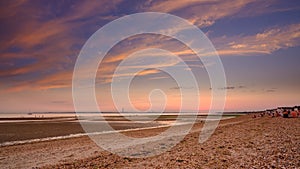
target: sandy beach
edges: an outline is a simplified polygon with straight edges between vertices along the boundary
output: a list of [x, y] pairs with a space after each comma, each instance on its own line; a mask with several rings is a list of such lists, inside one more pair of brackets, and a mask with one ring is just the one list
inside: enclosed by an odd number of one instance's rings
[[[1, 168], [30, 168], [34, 167], [41, 168], [300, 168], [300, 127], [299, 118], [289, 118], [285, 119], [280, 117], [272, 118], [268, 116], [256, 118], [252, 118], [252, 115], [245, 115], [232, 119], [222, 120], [214, 133], [207, 141], [202, 144], [198, 143], [199, 133], [203, 123], [196, 123], [190, 133], [181, 142], [171, 149], [164, 153], [153, 157], [145, 158], [131, 158], [121, 157], [99, 148], [90, 138], [86, 136], [75, 138], [57, 140], [1, 147], [0, 156], [0, 160]], [[125, 135], [136, 137], [144, 137], [157, 134], [165, 130], [165, 128], [152, 129], [126, 132]]]

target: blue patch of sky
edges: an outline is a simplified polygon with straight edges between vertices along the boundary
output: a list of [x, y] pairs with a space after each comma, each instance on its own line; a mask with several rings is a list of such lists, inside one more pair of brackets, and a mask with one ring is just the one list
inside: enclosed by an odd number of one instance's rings
[[39, 12], [35, 13], [35, 18], [39, 19], [37, 20], [40, 21], [48, 21], [59, 18], [63, 18], [65, 16], [72, 10], [72, 6], [78, 2], [78, 0], [77, 1], [77, 2], [73, 0], [66, 0], [62, 1], [37, 1], [34, 3], [27, 3], [26, 5], [42, 11], [43, 12]]
[[298, 10], [293, 10], [295, 11], [290, 11], [271, 13], [258, 16], [250, 17], [244, 18], [246, 17], [238, 17], [224, 18], [216, 21], [213, 25], [209, 27], [201, 28], [204, 32], [210, 32], [210, 38], [223, 36], [225, 35], [229, 37], [230, 36], [243, 35], [253, 35], [258, 33], [262, 33], [265, 29], [266, 30], [277, 27], [284, 27], [282, 26], [298, 23], [300, 23], [300, 11]]
[[138, 7], [141, 5], [142, 1], [138, 0], [133, 0], [129, 1], [124, 1], [119, 4], [118, 5], [117, 10], [114, 10], [112, 14], [116, 15], [117, 16], [123, 15], [127, 15], [135, 13], [139, 12], [138, 11]]
[[35, 63], [36, 61], [36, 59], [35, 58], [23, 57], [24, 58], [20, 58], [12, 60], [4, 61], [0, 63], [0, 70], [4, 71], [6, 70], [18, 68], [28, 66]]
[[22, 52], [22, 48], [18, 46], [9, 46], [11, 47], [7, 48], [5, 52], [12, 53], [17, 53]]
[[300, 80], [296, 80], [299, 75], [300, 69], [299, 62], [300, 64], [300, 59], [298, 55], [300, 47], [292, 47], [294, 48], [282, 49], [277, 51], [271, 54], [247, 56], [221, 57], [222, 62], [224, 66], [228, 82], [232, 84], [239, 82], [246, 84], [277, 85], [285, 85], [300, 86]]
[[33, 82], [40, 79], [41, 78], [45, 75], [38, 71], [33, 71], [35, 72], [24, 73], [26, 74], [21, 74], [11, 75], [1, 76], [1, 81], [6, 82], [2, 84], [7, 87], [10, 86], [19, 85], [21, 82], [21, 84], [25, 82]]
[[26, 59], [25, 57], [23, 58], [15, 59], [14, 61], [16, 66], [17, 65], [19, 66], [17, 67], [22, 67], [33, 64], [34, 63], [37, 61], [35, 58], [31, 58], [27, 57]]

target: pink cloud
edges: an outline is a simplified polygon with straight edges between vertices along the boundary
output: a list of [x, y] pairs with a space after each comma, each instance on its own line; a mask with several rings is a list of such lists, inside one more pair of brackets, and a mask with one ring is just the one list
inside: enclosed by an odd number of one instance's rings
[[300, 44], [300, 24], [293, 24], [285, 26], [269, 29], [262, 32], [254, 35], [242, 36], [228, 37], [224, 37], [213, 39], [217, 48], [218, 52], [221, 56], [230, 55], [251, 55], [261, 53], [265, 54], [269, 54], [280, 49], [285, 49], [290, 47], [299, 46]]

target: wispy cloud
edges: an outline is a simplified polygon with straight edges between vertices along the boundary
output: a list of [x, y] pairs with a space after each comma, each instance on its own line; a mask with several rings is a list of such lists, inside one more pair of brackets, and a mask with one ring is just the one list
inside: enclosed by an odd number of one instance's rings
[[170, 78], [166, 76], [157, 76], [155, 77], [151, 77], [148, 79], [153, 80], [158, 80]]
[[216, 44], [218, 53], [222, 56], [229, 55], [249, 55], [262, 53], [265, 54], [269, 54], [280, 49], [285, 49], [290, 47], [299, 46], [300, 44], [300, 24], [292, 24], [287, 26], [272, 28], [256, 34], [254, 35], [243, 36], [229, 37], [225, 37], [217, 38], [213, 40]]
[[[1, 33], [0, 46], [0, 50], [1, 54], [0, 58], [1, 66], [6, 66], [0, 72], [0, 77], [8, 79], [5, 83], [10, 85], [4, 85], [6, 91], [13, 91], [60, 88], [70, 87], [71, 82], [71, 78], [67, 78], [68, 82], [66, 83], [57, 82], [62, 74], [67, 74], [68, 77], [72, 77], [72, 72], [75, 61], [81, 47], [84, 43], [87, 37], [83, 35], [93, 31], [105, 20], [111, 20], [116, 17], [108, 14], [120, 1], [109, 1], [73, 2], [70, 4], [64, 1], [48, 2], [52, 4], [47, 5], [42, 2], [31, 3], [28, 1], [11, 1], [1, 5], [0, 10], [1, 15], [0, 20], [3, 25]], [[95, 28], [86, 26], [93, 22], [97, 23]], [[30, 60], [34, 60], [34, 62], [23, 64], [24, 59]], [[66, 9], [62, 8], [66, 5], [71, 7]], [[14, 77], [11, 81], [9, 77]], [[47, 79], [44, 77], [50, 77]], [[53, 6], [56, 8], [51, 8]]]
[[[10, 85], [6, 86], [7, 91], [33, 90], [44, 90], [58, 88], [67, 88], [71, 86], [72, 76], [72, 72], [76, 58], [80, 49], [88, 37], [90, 35], [101, 26], [109, 21], [125, 14], [123, 13], [113, 12], [122, 1], [121, 0], [111, 1], [81, 1], [75, 2], [70, 5], [64, 1], [53, 2], [55, 9], [50, 8], [51, 5], [44, 5], [40, 2], [33, 4], [25, 0], [19, 1], [8, 2], [0, 8], [0, 18], [3, 25], [2, 30], [8, 30], [1, 34], [0, 45], [1, 54], [0, 58], [1, 66], [4, 65], [0, 72], [0, 77], [15, 77], [7, 82], [2, 81], [0, 84], [9, 83]], [[241, 1], [237, 0], [231, 1], [227, 0], [221, 1], [199, 0], [183, 1], [176, 0], [172, 1], [160, 1], [152, 1], [138, 2], [134, 8], [137, 11], [148, 11], [167, 12], [175, 14], [186, 19], [200, 27], [207, 27], [212, 25], [220, 19], [228, 17], [245, 17], [251, 15], [260, 15], [266, 12], [275, 12], [280, 10], [271, 6], [275, 1], [264, 2], [264, 6], [270, 6], [273, 8], [264, 8], [258, 5], [257, 10], [253, 10], [254, 6], [261, 2], [250, 0]], [[269, 54], [277, 50], [291, 47], [299, 45], [300, 24], [292, 24], [281, 27], [274, 27], [253, 35], [243, 35], [231, 37], [226, 36], [213, 39], [218, 51], [221, 56], [244, 55], [251, 55], [260, 53]], [[121, 61], [134, 52], [147, 48], [159, 48], [168, 50], [174, 54], [179, 56], [185, 61], [190, 61], [189, 67], [194, 68], [203, 68], [204, 66], [194, 54], [195, 53], [179, 42], [163, 36], [148, 35], [141, 37], [132, 37], [118, 47], [104, 59], [102, 64], [99, 67], [98, 76], [98, 80], [105, 83], [109, 83], [115, 69]], [[172, 59], [168, 62], [152, 64], [153, 67], [172, 66], [176, 64]], [[25, 58], [34, 60], [35, 61], [23, 65], [19, 65], [20, 60]], [[139, 75], [160, 74], [154, 70], [141, 72]], [[133, 74], [124, 72], [115, 76], [128, 76]], [[71, 7], [58, 12], [58, 10], [64, 5]], [[133, 69], [138, 67], [133, 65], [123, 69]], [[176, 29], [172, 30], [165, 30], [175, 32], [179, 30]], [[290, 10], [288, 7], [282, 10]]]
[[[239, 85], [237, 86], [229, 86], [218, 88], [218, 90], [233, 90], [244, 89], [248, 87], [243, 85]], [[212, 90], [212, 88], [209, 89]]]
[[160, 72], [159, 70], [155, 69], [147, 69], [139, 72], [133, 73], [127, 73], [117, 74], [113, 74], [112, 77], [130, 77], [139, 76], [143, 76], [152, 74], [156, 74]]
[[274, 92], [276, 92], [276, 90], [272, 89], [267, 89], [269, 90], [264, 90], [269, 93]]
[[[272, 4], [276, 3], [276, 1], [269, 1], [265, 2], [254, 0], [246, 0], [242, 1], [238, 0], [224, 0], [220, 1], [202, 0], [201, 1], [197, 0], [181, 1], [183, 0], [160, 0], [158, 1], [146, 1], [143, 5], [139, 5], [137, 9], [144, 11], [151, 11], [160, 12], [173, 13], [188, 20], [194, 24], [200, 27], [205, 27], [213, 25], [216, 21], [222, 18], [227, 17], [235, 17], [259, 15], [268, 12], [273, 12], [277, 10], [276, 8], [266, 9], [266, 7]], [[255, 6], [256, 10], [252, 10]], [[246, 7], [251, 6], [251, 9]], [[237, 13], [243, 13], [241, 15]], [[263, 5], [260, 3], [264, 3]], [[256, 7], [259, 6], [259, 8]]]
[[39, 90], [59, 89], [64, 88], [70, 88], [72, 84], [72, 75], [73, 75], [71, 71], [62, 71], [52, 74], [50, 74], [44, 77], [35, 79], [29, 79], [19, 82], [12, 83], [14, 82], [12, 82], [8, 85], [6, 85], [2, 84], [2, 93], [13, 92], [18, 92], [28, 90], [38, 91]]
[[68, 102], [66, 101], [53, 101], [50, 103], [59, 104], [68, 104]]
[[187, 89], [193, 89], [193, 87], [186, 87], [180, 86], [177, 86], [169, 88], [170, 90], [174, 90]]
[[270, 88], [268, 89], [263, 89], [264, 92], [269, 93], [273, 93], [277, 91], [277, 88]]
[[233, 86], [226, 86], [228, 87], [220, 88], [222, 90], [232, 90], [236, 88]]

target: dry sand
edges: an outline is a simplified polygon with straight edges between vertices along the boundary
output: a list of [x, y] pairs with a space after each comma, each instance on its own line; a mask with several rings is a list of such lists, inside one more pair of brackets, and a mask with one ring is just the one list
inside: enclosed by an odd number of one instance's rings
[[[33, 167], [52, 168], [300, 168], [300, 118], [294, 119], [290, 118], [286, 119], [280, 117], [276, 118], [267, 117], [262, 117], [253, 119], [250, 115], [245, 115], [237, 118], [222, 121], [210, 139], [202, 144], [198, 143], [199, 134], [202, 124], [196, 124], [189, 135], [182, 141], [170, 150], [160, 155], [152, 157], [135, 159], [120, 157], [109, 152], [102, 150], [91, 141], [88, 137], [84, 137], [27, 144], [3, 147], [0, 148], [0, 164], [1, 168], [29, 168]], [[128, 132], [125, 134], [136, 137], [142, 137], [156, 134], [166, 129], [161, 128], [156, 129]]]

